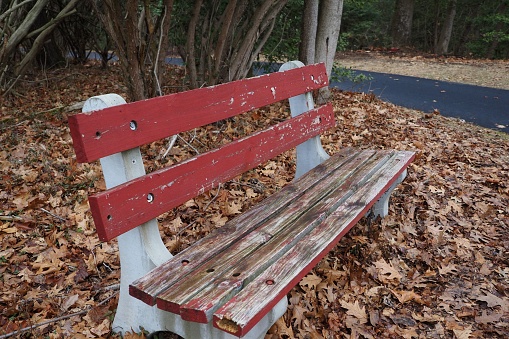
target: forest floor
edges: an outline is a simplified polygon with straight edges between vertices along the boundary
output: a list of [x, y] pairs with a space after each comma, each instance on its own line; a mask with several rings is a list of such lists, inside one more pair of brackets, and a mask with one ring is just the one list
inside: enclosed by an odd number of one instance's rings
[[[335, 91], [332, 98], [338, 125], [322, 137], [325, 149], [332, 154], [347, 146], [412, 150], [418, 152], [405, 180], [392, 195], [389, 216], [371, 223], [362, 219], [326, 258], [289, 293], [289, 310], [268, 333], [267, 338], [509, 338], [509, 158], [509, 136], [505, 134], [441, 116], [403, 108], [381, 101], [373, 95]], [[68, 106], [94, 95], [114, 92], [126, 96], [115, 64], [106, 72], [92, 64], [43, 72], [26, 78], [16, 95], [0, 102], [0, 281], [0, 338], [118, 338], [110, 329], [118, 299], [119, 265], [116, 242], [101, 243], [96, 236], [86, 197], [105, 188], [99, 164], [76, 164], [66, 118], [74, 112]], [[169, 249], [179, 251], [293, 179], [295, 154], [288, 152], [243, 176], [225, 183], [222, 189], [198, 197], [160, 218], [162, 236]], [[159, 142], [143, 147], [148, 172], [168, 165], [209, 149], [224, 141], [210, 135], [233, 139], [258, 128], [261, 122], [277, 121], [288, 114], [287, 106], [280, 104], [246, 114], [222, 126], [209, 126], [199, 129], [193, 135], [181, 134], [185, 142], [178, 142], [164, 158], [167, 142]], [[182, 84], [183, 70], [170, 66], [165, 89], [175, 90]], [[250, 186], [249, 180], [255, 178], [266, 188], [256, 194]], [[485, 67], [495, 67], [497, 76], [508, 64], [487, 61]], [[469, 74], [447, 80], [462, 82]], [[429, 70], [431, 59], [420, 68]], [[132, 334], [125, 338], [141, 338], [145, 336]], [[492, 86], [488, 78], [481, 85]], [[210, 133], [220, 127], [222, 133]], [[414, 62], [406, 59], [402, 65]]]

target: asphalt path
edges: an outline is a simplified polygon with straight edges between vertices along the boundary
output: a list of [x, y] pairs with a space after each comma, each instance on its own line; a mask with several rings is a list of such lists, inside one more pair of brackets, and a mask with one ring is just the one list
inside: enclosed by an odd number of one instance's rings
[[343, 90], [358, 91], [366, 93], [372, 93], [384, 100], [400, 106], [419, 110], [429, 113], [436, 110], [443, 116], [458, 118], [481, 126], [509, 133], [509, 90], [505, 90], [485, 87], [405, 76], [363, 71], [354, 71], [355, 75], [361, 73], [371, 76], [372, 80], [363, 83], [359, 85], [350, 81], [334, 82], [330, 85]]

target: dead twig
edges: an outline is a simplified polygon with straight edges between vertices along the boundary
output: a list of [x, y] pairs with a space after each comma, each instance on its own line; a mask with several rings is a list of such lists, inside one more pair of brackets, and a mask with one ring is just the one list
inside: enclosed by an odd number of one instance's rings
[[0, 220], [3, 221], [22, 221], [23, 219], [21, 217], [17, 216], [12, 216], [0, 215]]
[[215, 201], [218, 196], [220, 191], [221, 191], [222, 185], [223, 184], [219, 184], [217, 191], [215, 195], [208, 203], [203, 210], [203, 212], [205, 212], [211, 204]]
[[184, 139], [179, 135], [178, 138], [180, 139], [189, 147], [197, 154], [199, 155], [200, 153], [197, 149]]
[[101, 289], [105, 291], [111, 290], [115, 290], [116, 291], [120, 289], [120, 284], [115, 284], [107, 286], [106, 286]]
[[83, 105], [84, 105], [85, 101], [80, 101], [82, 102], [77, 102], [73, 104], [69, 105], [64, 105], [56, 107], [46, 110], [33, 113], [34, 116], [43, 114], [56, 111], [64, 112], [65, 113], [80, 109], [82, 109]]
[[170, 151], [173, 147], [177, 138], [178, 135], [173, 135], [170, 139], [167, 150], [165, 152], [162, 157], [163, 158], [165, 158]]
[[43, 208], [40, 208], [42, 211], [46, 213], [63, 222], [66, 222], [67, 220], [47, 210]]

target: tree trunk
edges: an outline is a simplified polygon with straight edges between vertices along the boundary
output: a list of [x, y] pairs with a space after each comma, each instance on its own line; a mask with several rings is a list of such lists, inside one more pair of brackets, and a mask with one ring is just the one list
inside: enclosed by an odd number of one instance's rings
[[[124, 6], [122, 1], [110, 0], [97, 1], [91, 0], [98, 15], [105, 29], [115, 45], [122, 69], [122, 73], [128, 88], [128, 94], [131, 100], [137, 101], [162, 94], [160, 85], [163, 72], [163, 66], [169, 42], [167, 36], [170, 25], [171, 14], [173, 7], [173, 0], [164, 0], [153, 3], [149, 0], [144, 0], [141, 10], [137, 1], [126, 1]], [[157, 12], [150, 12], [156, 8]]]
[[[498, 37], [495, 36], [491, 42], [490, 46], [487, 51], [486, 58], [491, 59], [495, 56], [495, 53], [497, 48], [500, 41]], [[502, 16], [503, 16], [507, 8], [507, 4], [505, 3], [501, 3], [496, 12]], [[501, 20], [499, 21], [498, 21], [495, 27], [495, 31], [498, 32], [502, 31], [505, 25], [505, 21]]]
[[31, 9], [28, 13], [23, 21], [10, 36], [2, 36], [2, 40], [7, 41], [7, 42], [0, 50], [0, 63], [3, 64], [6, 58], [10, 56], [13, 52], [26, 37], [30, 32], [30, 30], [33, 24], [37, 19], [40, 13], [49, 1], [47, 0], [38, 0]]
[[200, 12], [203, 0], [196, 0], [190, 22], [188, 28], [188, 32], [186, 44], [187, 56], [186, 64], [188, 68], [189, 72], [190, 79], [191, 85], [194, 89], [198, 87], [198, 74], [196, 66], [195, 44], [196, 28], [197, 24], [200, 18]]
[[402, 47], [407, 46], [410, 44], [414, 7], [414, 0], [396, 0], [395, 11], [393, 17], [391, 26], [392, 44], [395, 47]]
[[227, 6], [223, 17], [223, 21], [217, 41], [216, 47], [212, 56], [214, 60], [213, 70], [210, 75], [209, 82], [213, 83], [217, 83], [219, 76], [219, 71], [221, 67], [221, 62], [223, 61], [224, 49], [226, 45], [228, 36], [232, 25], [232, 21], [235, 13], [235, 9], [237, 5], [237, 0], [230, 0]]
[[193, 88], [208, 85], [231, 81], [247, 76], [252, 64], [272, 31], [276, 17], [288, 0], [265, 0], [261, 1], [247, 0], [235, 0], [229, 1], [223, 0], [211, 1], [195, 0], [190, 19], [184, 30], [187, 37], [185, 52], [186, 64]]
[[311, 64], [315, 62], [315, 47], [316, 36], [318, 24], [319, 2], [318, 0], [305, 0], [304, 5], [304, 9], [301, 32], [301, 41], [299, 49], [299, 60], [306, 64]]
[[256, 48], [256, 43], [262, 41], [259, 37], [264, 37], [271, 33], [272, 29], [267, 24], [272, 22], [281, 10], [286, 1], [266, 0], [257, 9], [252, 16], [250, 23], [250, 27], [245, 34], [240, 46], [233, 57], [233, 60], [230, 65], [230, 76], [229, 81], [245, 77], [249, 70], [250, 66], [256, 57], [253, 53]]
[[435, 49], [435, 54], [442, 55], [447, 54], [452, 33], [454, 21], [456, 14], [457, 0], [450, 0], [448, 6], [447, 13], [443, 24], [438, 42]]
[[[339, 34], [343, 7], [343, 0], [324, 0], [320, 2], [318, 24], [316, 36], [315, 57], [314, 62], [325, 62], [328, 76], [330, 77], [332, 72]], [[318, 103], [328, 102], [330, 96], [330, 92], [328, 87], [320, 89], [320, 96], [318, 99]]]
[[[30, 3], [34, 1], [24, 1], [20, 3], [15, 1], [11, 2], [9, 9], [0, 15], [0, 19], [6, 21], [6, 25], [0, 24], [0, 94], [4, 95], [10, 91], [20, 77], [25, 73], [47, 41], [49, 36], [53, 33], [58, 24], [65, 18], [75, 12], [74, 8], [77, 4], [79, 0], [71, 0], [67, 4], [54, 18], [44, 18], [42, 26], [34, 30], [32, 28], [37, 21], [48, 4], [48, 0], [37, 0], [33, 5]], [[22, 11], [21, 6], [32, 6], [24, 18], [19, 18], [17, 12]], [[24, 45], [25, 51], [20, 53], [19, 45], [24, 42], [28, 42]], [[20, 55], [22, 56], [20, 62], [15, 58]]]

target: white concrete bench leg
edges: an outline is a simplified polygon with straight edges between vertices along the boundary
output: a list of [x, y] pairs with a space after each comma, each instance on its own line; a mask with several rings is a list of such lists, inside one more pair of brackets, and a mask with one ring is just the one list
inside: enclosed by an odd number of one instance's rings
[[144, 250], [142, 238], [138, 228], [136, 228], [118, 237], [121, 270], [120, 295], [115, 317], [112, 326], [112, 331], [121, 333], [130, 332], [140, 332], [142, 328], [147, 331], [152, 332], [164, 328], [165, 320], [164, 313], [155, 307], [150, 306], [137, 299], [130, 296], [128, 291], [129, 283], [142, 276], [155, 266]]
[[[139, 251], [143, 246], [138, 228], [118, 237], [119, 247], [122, 254], [121, 259], [121, 267], [125, 267], [121, 272], [121, 291], [117, 310], [112, 327], [113, 331], [118, 333], [133, 332], [140, 332], [142, 329], [149, 332], [164, 331], [170, 331], [186, 338], [217, 339], [232, 339], [237, 337], [213, 327], [212, 323], [203, 324], [185, 321], [178, 315], [158, 309], [156, 306], [150, 306], [137, 299], [130, 296], [128, 290], [128, 284], [149, 271], [140, 275], [141, 271], [155, 266], [147, 255]], [[285, 296], [244, 338], [263, 338], [270, 327], [287, 311], [287, 300]]]
[[380, 198], [373, 206], [367, 215], [371, 215], [375, 218], [379, 216], [382, 218], [388, 215], [389, 207], [389, 200], [391, 195], [393, 191], [404, 179], [407, 175], [407, 170], [405, 170], [391, 186]]

